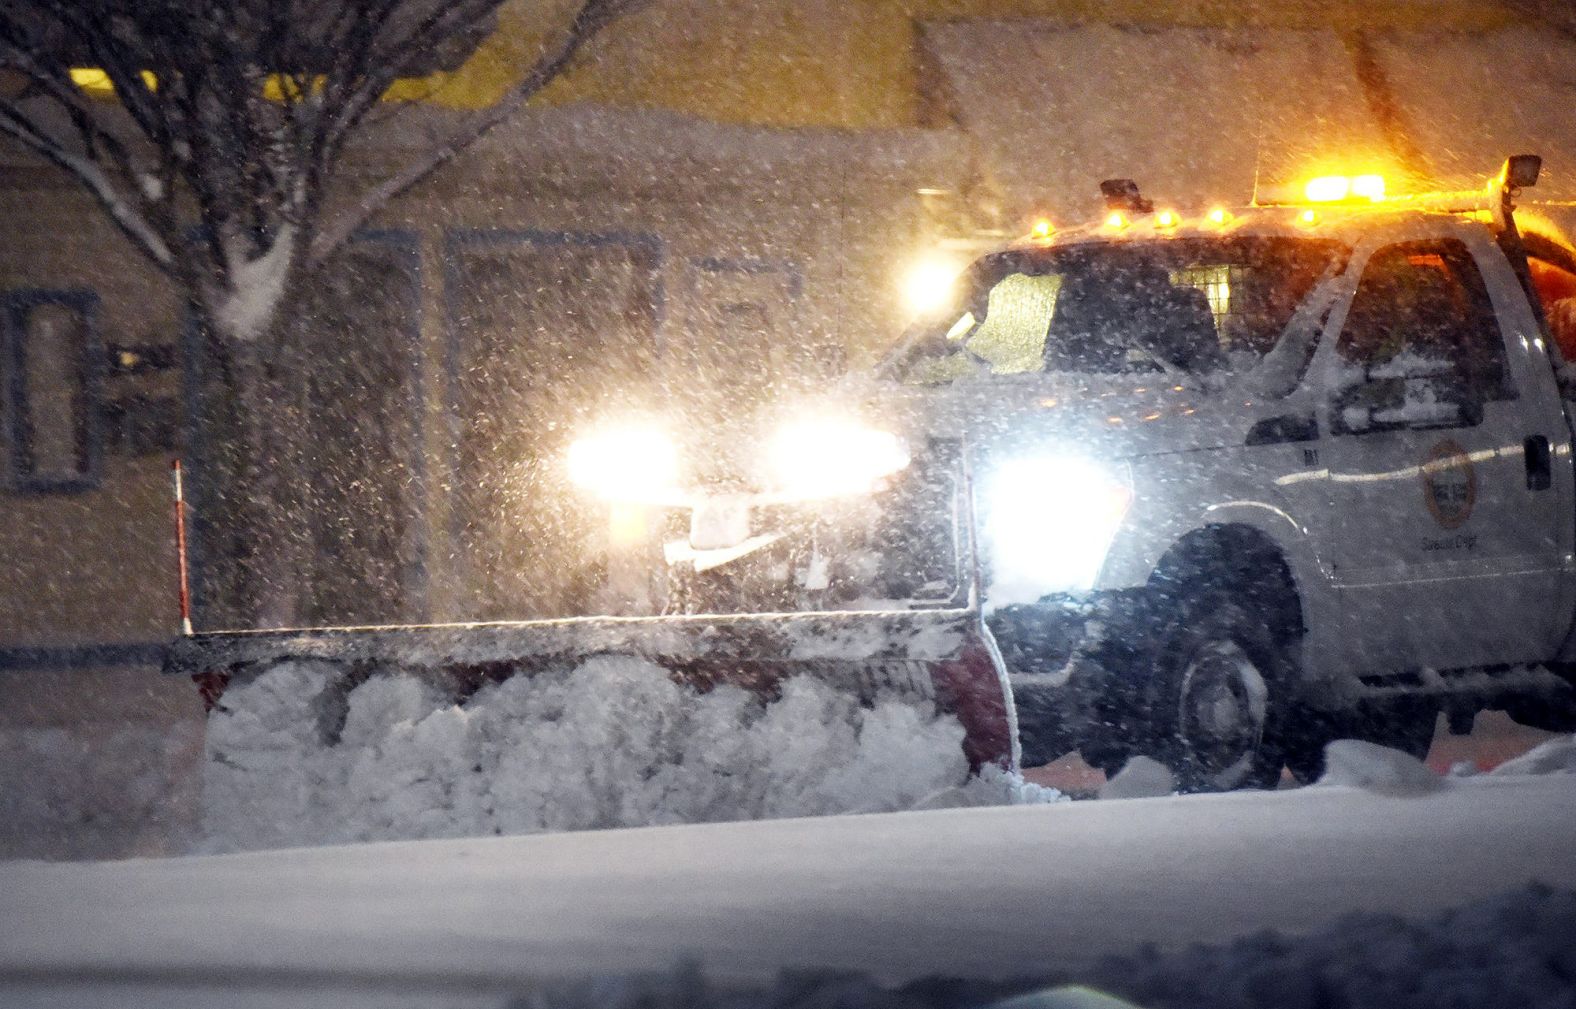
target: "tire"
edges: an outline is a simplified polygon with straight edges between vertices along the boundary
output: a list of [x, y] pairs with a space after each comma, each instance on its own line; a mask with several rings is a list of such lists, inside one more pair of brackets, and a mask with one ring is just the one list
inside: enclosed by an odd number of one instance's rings
[[1110, 778], [1115, 776], [1135, 753], [1146, 747], [1147, 736], [1141, 723], [1148, 705], [1143, 677], [1150, 664], [1145, 653], [1128, 642], [1107, 640], [1090, 654], [1091, 663], [1072, 683], [1077, 716], [1076, 743], [1081, 759]]
[[1312, 784], [1322, 777], [1325, 767], [1324, 747], [1330, 742], [1340, 738], [1348, 738], [1346, 712], [1321, 710], [1298, 704], [1287, 711], [1277, 731], [1284, 761], [1294, 780], [1303, 785]]
[[1014, 694], [1023, 767], [1034, 767], [1051, 762], [1073, 749], [1062, 697], [1053, 690], [1023, 690]]
[[1565, 688], [1549, 694], [1529, 696], [1518, 696], [1508, 699], [1504, 705], [1505, 712], [1516, 723], [1544, 731], [1563, 733], [1576, 732], [1576, 690]]
[[1273, 728], [1279, 721], [1279, 709], [1297, 677], [1286, 643], [1276, 640], [1262, 611], [1226, 593], [1205, 591], [1186, 595], [1175, 607], [1155, 647], [1148, 702], [1148, 749], [1172, 770], [1183, 791], [1218, 791], [1242, 788], [1274, 788], [1279, 779], [1284, 760]]

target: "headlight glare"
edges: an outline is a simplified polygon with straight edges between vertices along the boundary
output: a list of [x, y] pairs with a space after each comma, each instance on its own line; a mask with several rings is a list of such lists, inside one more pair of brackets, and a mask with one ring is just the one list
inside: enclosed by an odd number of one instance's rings
[[568, 474], [574, 484], [602, 499], [610, 501], [660, 503], [670, 500], [678, 494], [679, 465], [677, 448], [666, 433], [655, 427], [631, 425], [607, 429], [581, 438], [570, 444], [567, 456]]
[[1126, 473], [1076, 455], [1024, 456], [1003, 461], [985, 482], [985, 536], [992, 564], [991, 604], [1032, 603], [1051, 593], [1088, 591], [1093, 588], [1114, 539], [1132, 503], [1132, 490]]
[[854, 422], [831, 419], [795, 421], [781, 428], [769, 446], [769, 459], [774, 479], [779, 489], [797, 499], [812, 499], [867, 493], [881, 479], [907, 467], [911, 458], [901, 439], [895, 434]]

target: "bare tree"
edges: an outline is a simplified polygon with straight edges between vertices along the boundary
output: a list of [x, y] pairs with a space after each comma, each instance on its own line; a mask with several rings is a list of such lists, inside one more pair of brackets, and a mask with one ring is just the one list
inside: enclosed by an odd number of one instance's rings
[[[272, 484], [270, 402], [286, 376], [282, 317], [301, 282], [385, 204], [421, 181], [515, 112], [566, 69], [590, 39], [643, 0], [562, 0], [542, 6], [560, 15], [521, 79], [492, 106], [459, 117], [448, 133], [375, 179], [353, 178], [341, 170], [347, 145], [390, 105], [382, 99], [394, 83], [468, 51], [490, 29], [504, 0], [0, 0], [0, 67], [15, 83], [0, 100], [0, 131], [76, 178], [142, 256], [174, 283], [203, 329], [228, 405], [226, 478], [243, 482], [252, 513], [239, 523], [238, 549], [260, 554]], [[75, 82], [71, 67], [99, 67], [113, 87], [113, 103], [93, 98]], [[336, 211], [324, 212], [330, 191]]]

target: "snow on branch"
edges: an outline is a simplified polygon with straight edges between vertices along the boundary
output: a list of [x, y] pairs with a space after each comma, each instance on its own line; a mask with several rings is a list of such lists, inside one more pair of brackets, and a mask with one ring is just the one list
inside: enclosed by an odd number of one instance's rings
[[458, 129], [366, 192], [337, 219], [322, 226], [309, 251], [309, 261], [315, 264], [325, 261], [346, 239], [393, 199], [411, 189], [519, 111], [533, 97], [566, 70], [587, 43], [606, 26], [647, 4], [648, 0], [584, 0], [567, 29], [541, 53], [526, 75], [494, 104], [471, 115]]
[[499, 0], [0, 0], [0, 69], [22, 83], [0, 93], [0, 132], [76, 177], [141, 253], [184, 286], [184, 292], [231, 338], [250, 339], [264, 332], [299, 276], [316, 266], [377, 211], [483, 136], [564, 71], [592, 36], [647, 0], [576, 0], [568, 21], [504, 97], [352, 199], [350, 211], [324, 225], [319, 216], [347, 143], [396, 82], [459, 66], [495, 27]]
[[[20, 77], [26, 83], [0, 101], [0, 131], [75, 177], [102, 207], [114, 223], [159, 269], [168, 271], [175, 261], [173, 251], [150, 211], [163, 195], [143, 182], [150, 177], [142, 172], [127, 146], [70, 78], [68, 68], [30, 37], [26, 24], [17, 20], [14, 2], [0, 2], [0, 68]], [[59, 125], [51, 124], [45, 109], [54, 107]]]
[[0, 103], [0, 132], [10, 136], [35, 153], [75, 176], [102, 207], [119, 230], [135, 243], [156, 266], [167, 272], [174, 262], [174, 256], [165, 240], [133, 204], [133, 199], [115, 185], [96, 162], [89, 157], [72, 152], [23, 115]]

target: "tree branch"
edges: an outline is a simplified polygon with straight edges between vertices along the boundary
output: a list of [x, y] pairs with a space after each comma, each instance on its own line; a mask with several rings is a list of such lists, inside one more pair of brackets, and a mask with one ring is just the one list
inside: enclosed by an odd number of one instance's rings
[[364, 193], [354, 206], [320, 228], [307, 256], [309, 267], [321, 265], [334, 251], [390, 201], [410, 190], [523, 108], [526, 103], [569, 66], [590, 39], [605, 26], [643, 6], [648, 0], [586, 0], [559, 42], [539, 57], [528, 73], [495, 104], [474, 114], [442, 144], [432, 147], [408, 165]]
[[448, 8], [438, 7], [403, 37], [379, 42], [385, 23], [377, 21], [366, 22], [354, 59], [347, 62], [342, 99], [329, 104], [338, 111], [325, 126], [322, 153], [327, 160], [336, 157], [344, 142], [396, 81], [407, 73], [410, 66], [428, 52], [433, 45], [472, 26], [501, 5], [502, 0], [461, 0]]
[[0, 103], [0, 131], [14, 138], [36, 153], [75, 176], [104, 209], [118, 229], [124, 234], [163, 272], [170, 273], [175, 265], [174, 253], [155, 227], [134, 207], [131, 199], [118, 190], [97, 164], [82, 156], [69, 152], [18, 110], [6, 103]]

